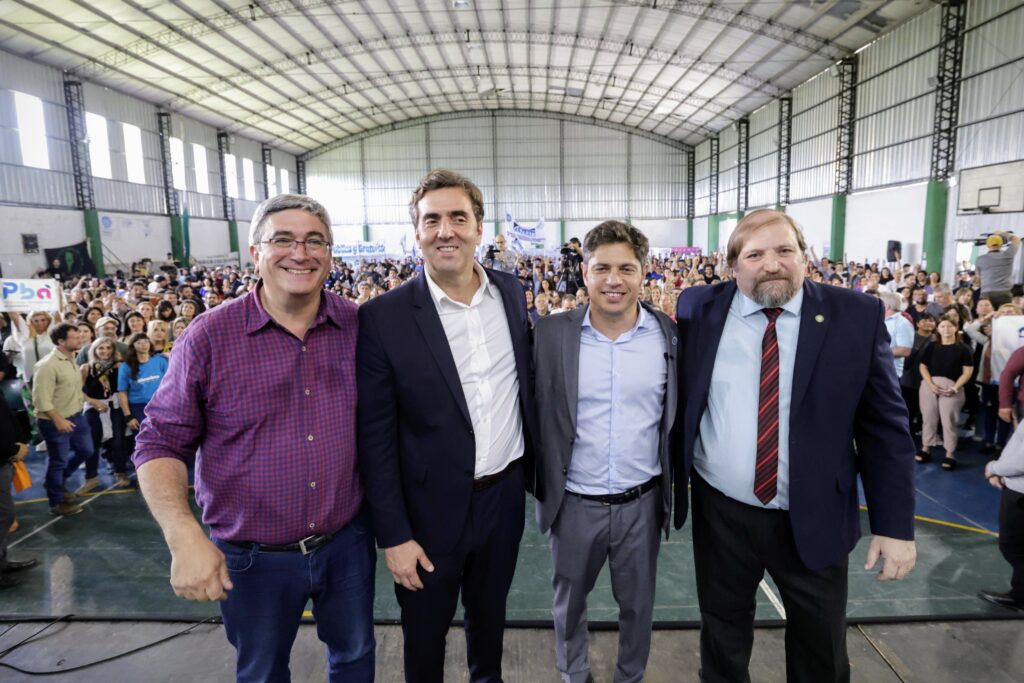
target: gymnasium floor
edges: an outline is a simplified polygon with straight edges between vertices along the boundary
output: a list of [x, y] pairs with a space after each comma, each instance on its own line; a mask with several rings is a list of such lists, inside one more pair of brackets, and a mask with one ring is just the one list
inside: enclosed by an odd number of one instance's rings
[[[185, 602], [174, 597], [167, 583], [169, 557], [161, 536], [137, 491], [104, 491], [85, 497], [83, 514], [67, 519], [51, 518], [40, 485], [46, 454], [31, 454], [28, 461], [36, 486], [16, 496], [20, 530], [10, 539], [13, 558], [39, 557], [42, 567], [18, 574], [23, 584], [0, 594], [0, 661], [33, 670], [62, 669], [128, 650], [136, 640], [148, 642], [189, 627], [188, 622], [219, 616], [215, 605]], [[900, 675], [898, 665], [917, 650], [900, 655], [895, 651], [922, 636], [920, 646], [926, 649], [947, 640], [971, 651], [929, 676], [930, 680], [1024, 680], [1023, 636], [1018, 613], [985, 603], [975, 596], [980, 589], [1006, 590], [1010, 571], [996, 548], [998, 492], [982, 480], [983, 457], [974, 442], [964, 439], [957, 471], [942, 472], [936, 463], [917, 466], [918, 566], [906, 581], [879, 583], [863, 567], [866, 538], [851, 555], [849, 605], [851, 656], [858, 671], [858, 647], [863, 648], [862, 674], [876, 666], [897, 677], [879, 678], [873, 675], [858, 680], [913, 680]], [[509, 680], [555, 680], [551, 672], [549, 556], [545, 539], [536, 531], [531, 508], [508, 608], [510, 650]], [[696, 670], [696, 629], [699, 616], [693, 578], [689, 528], [682, 529], [662, 545], [657, 590], [656, 627], [686, 646], [653, 653], [649, 680], [689, 680], [678, 667]], [[188, 641], [202, 640], [210, 662], [227, 663], [208, 680], [231, 680], [231, 651], [217, 627], [204, 623], [180, 639], [90, 671], [98, 672], [121, 666], [120, 680], [158, 680], [173, 680], [198, 663], [180, 660]], [[391, 583], [381, 560], [378, 564], [376, 607], [379, 666], [379, 681], [400, 678], [400, 633], [393, 625], [399, 617]], [[767, 578], [758, 597], [759, 642], [779, 644], [754, 658], [766, 667], [754, 680], [777, 680], [772, 659], [781, 661], [783, 610], [772, 582]], [[590, 599], [590, 620], [596, 630], [613, 625], [617, 614], [605, 571]], [[313, 631], [305, 628], [296, 647], [316, 653], [307, 677], [296, 674], [296, 680], [322, 680], [323, 668]], [[602, 633], [595, 638], [595, 674], [604, 659], [614, 667], [614, 633]], [[52, 621], [72, 614], [71, 622], [51, 626], [41, 637], [5, 657], [2, 651]], [[161, 674], [134, 668], [161, 655], [165, 657]], [[957, 667], [975, 659], [968, 677], [955, 674]], [[65, 675], [66, 680], [92, 680], [84, 671]], [[457, 653], [463, 638], [451, 638], [449, 649]], [[103, 472], [101, 490], [112, 484], [112, 476]], [[885, 633], [904, 633], [887, 646]], [[0, 680], [18, 680], [11, 671], [2, 671]], [[537, 645], [544, 654], [519, 656]], [[999, 650], [985, 654], [975, 650], [982, 646]], [[939, 649], [940, 661], [954, 650]], [[82, 475], [77, 473], [69, 486], [77, 486]], [[597, 644], [607, 645], [602, 661]], [[977, 667], [993, 666], [988, 674]]]

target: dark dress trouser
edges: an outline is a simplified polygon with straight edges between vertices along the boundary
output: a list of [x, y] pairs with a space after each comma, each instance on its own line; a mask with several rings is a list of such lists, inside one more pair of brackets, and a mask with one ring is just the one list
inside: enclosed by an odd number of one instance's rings
[[1005, 488], [1002, 489], [999, 518], [999, 547], [1002, 555], [1011, 566], [1013, 570], [1012, 574], [1010, 594], [1015, 600], [1024, 601], [1024, 494]]
[[507, 594], [512, 582], [525, 520], [525, 483], [523, 468], [519, 466], [491, 487], [473, 493], [470, 508], [461, 537], [455, 549], [447, 555], [433, 555], [428, 547], [423, 549], [434, 566], [433, 573], [418, 569], [424, 588], [414, 592], [395, 584], [396, 596], [401, 609], [404, 650], [405, 680], [414, 683], [444, 683], [445, 641], [461, 595], [464, 608], [468, 663], [471, 682], [500, 683]]
[[701, 615], [701, 679], [709, 683], [749, 683], [749, 664], [753, 642], [753, 625], [758, 587], [766, 569], [778, 586], [786, 614], [786, 680], [790, 683], [847, 683], [851, 677], [846, 645], [847, 560], [819, 571], [810, 571], [798, 557], [788, 511], [758, 508], [731, 499], [709, 485], [694, 471], [692, 475], [692, 521], [696, 578]]

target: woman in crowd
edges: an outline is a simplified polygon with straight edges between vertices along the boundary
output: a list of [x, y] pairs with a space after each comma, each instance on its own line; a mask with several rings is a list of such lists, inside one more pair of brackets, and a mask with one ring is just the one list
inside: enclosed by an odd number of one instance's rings
[[173, 305], [170, 301], [162, 300], [157, 304], [156, 311], [156, 319], [161, 320], [169, 324], [173, 321], [176, 316], [176, 313]]
[[189, 321], [198, 313], [198, 306], [194, 301], [186, 299], [179, 305], [179, 316], [184, 318]]
[[531, 322], [536, 322], [537, 316], [538, 318], [534, 302], [534, 295], [532, 289], [527, 288], [525, 291], [525, 300], [527, 313]]
[[[957, 464], [955, 458], [959, 432], [959, 414], [965, 400], [963, 387], [969, 382], [973, 371], [973, 360], [970, 347], [958, 341], [958, 332], [955, 322], [943, 316], [937, 327], [938, 341], [932, 343], [923, 351], [919, 367], [922, 380], [919, 397], [923, 422], [922, 429], [922, 449], [915, 457], [916, 462], [925, 463], [931, 459], [930, 447], [944, 445], [945, 454], [940, 467], [945, 470], [953, 470]], [[943, 438], [938, 438], [938, 427], [941, 422]]]
[[178, 338], [189, 324], [189, 320], [183, 317], [179, 317], [174, 319], [170, 327], [170, 338], [172, 341]]
[[94, 304], [87, 309], [82, 318], [91, 325], [95, 327], [96, 323], [100, 318], [105, 316], [106, 314], [103, 308]]
[[153, 304], [146, 300], [145, 300], [138, 303], [135, 308], [138, 313], [142, 316], [147, 325], [155, 316], [155, 310]]
[[169, 330], [169, 326], [167, 322], [160, 320], [151, 320], [147, 326], [147, 335], [152, 343], [151, 354], [170, 354], [172, 344], [168, 338]]
[[80, 340], [83, 347], [87, 346], [93, 342], [96, 336], [95, 330], [93, 325], [83, 320], [78, 320], [76, 326], [80, 334]]
[[993, 375], [991, 362], [992, 352], [991, 340], [993, 319], [1007, 315], [1020, 315], [1020, 310], [1012, 304], [1007, 304], [994, 311], [990, 299], [982, 297], [977, 303], [977, 318], [965, 326], [965, 331], [977, 346], [975, 361], [978, 365], [977, 381], [980, 387], [980, 395], [979, 416], [976, 424], [980, 425], [980, 433], [983, 444], [981, 451], [985, 453], [995, 453], [1007, 442], [1011, 429], [1010, 425], [998, 419], [998, 376]]
[[142, 315], [136, 311], [131, 311], [124, 317], [124, 329], [125, 333], [122, 339], [123, 342], [130, 344], [130, 339], [135, 335], [140, 334], [144, 334], [146, 322]]
[[119, 393], [120, 406], [128, 406], [125, 416], [128, 427], [137, 433], [145, 414], [145, 407], [154, 394], [167, 371], [169, 361], [165, 355], [152, 353], [152, 343], [145, 333], [136, 333], [130, 337], [128, 351], [125, 359], [119, 368], [117, 388]]
[[895, 279], [890, 268], [886, 266], [881, 269], [880, 273], [880, 277], [879, 281], [881, 285], [887, 285]]
[[86, 462], [86, 480], [75, 494], [83, 494], [95, 489], [99, 482], [99, 460], [102, 447], [106, 449], [105, 458], [113, 465], [116, 481], [114, 488], [128, 488], [131, 484], [127, 471], [127, 454], [124, 443], [125, 419], [120, 407], [117, 392], [118, 372], [121, 361], [113, 341], [107, 338], [100, 338], [92, 343], [88, 350], [88, 362], [81, 367], [85, 400], [84, 412], [91, 430], [94, 450], [93, 454]]
[[15, 364], [27, 384], [31, 381], [35, 364], [41, 359], [52, 351], [54, 347], [49, 335], [49, 331], [54, 321], [47, 311], [34, 311], [28, 317], [27, 321], [17, 312], [10, 312], [15, 343], [19, 352], [15, 358]]

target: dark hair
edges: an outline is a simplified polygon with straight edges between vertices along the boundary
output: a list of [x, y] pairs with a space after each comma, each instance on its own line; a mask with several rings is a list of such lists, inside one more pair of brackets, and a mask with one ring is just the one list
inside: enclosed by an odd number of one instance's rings
[[150, 351], [152, 356], [153, 343], [145, 332], [133, 334], [127, 341], [128, 348], [125, 357], [125, 362], [129, 366], [132, 379], [137, 379], [141, 364], [139, 360], [138, 354], [134, 346], [137, 341], [144, 340], [150, 344]]
[[413, 194], [409, 204], [409, 212], [414, 226], [418, 226], [419, 214], [418, 203], [429, 191], [448, 188], [460, 188], [466, 192], [472, 205], [474, 215], [478, 223], [483, 222], [484, 212], [483, 196], [480, 189], [467, 177], [457, 172], [445, 169], [433, 169], [422, 179]]
[[934, 315], [929, 313], [925, 313], [917, 317], [917, 323], [926, 320], [931, 320], [934, 324], [938, 322]]
[[641, 265], [648, 263], [649, 249], [649, 240], [643, 233], [633, 226], [619, 221], [609, 220], [596, 226], [586, 233], [583, 243], [584, 255], [588, 261], [598, 247], [608, 244], [624, 243], [630, 246]]
[[156, 319], [166, 321], [164, 322], [169, 322], [176, 317], [175, 309], [172, 303], [166, 300], [161, 300], [156, 307]]
[[53, 344], [57, 346], [61, 341], [65, 341], [71, 331], [77, 331], [77, 325], [69, 323], [61, 323], [53, 328], [50, 332], [49, 336]]

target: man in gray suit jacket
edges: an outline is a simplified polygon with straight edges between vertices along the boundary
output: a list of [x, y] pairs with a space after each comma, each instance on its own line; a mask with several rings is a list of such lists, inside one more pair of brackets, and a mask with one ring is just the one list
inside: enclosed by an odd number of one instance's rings
[[672, 492], [669, 439], [676, 410], [676, 327], [669, 317], [639, 302], [649, 249], [648, 239], [635, 227], [609, 220], [592, 229], [585, 237], [583, 273], [591, 302], [589, 306], [538, 320], [535, 329], [536, 404], [539, 412], [538, 475], [538, 515], [541, 532], [550, 533], [554, 570], [554, 617], [557, 666], [564, 682], [581, 683], [589, 679], [586, 598], [607, 559], [619, 611], [619, 648], [615, 682], [642, 681], [649, 652], [657, 559], [662, 529], [668, 535]]

